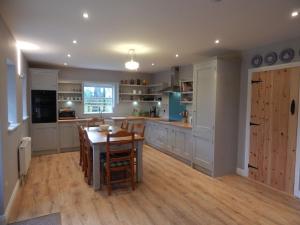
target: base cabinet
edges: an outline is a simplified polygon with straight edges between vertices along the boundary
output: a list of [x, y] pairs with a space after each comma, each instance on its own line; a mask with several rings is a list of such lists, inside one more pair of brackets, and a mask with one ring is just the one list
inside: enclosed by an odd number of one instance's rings
[[66, 149], [79, 148], [80, 145], [79, 140], [79, 136], [78, 132], [77, 123], [60, 123], [59, 126], [59, 147], [61, 150]]
[[167, 125], [155, 122], [151, 122], [147, 121], [146, 123], [145, 140], [147, 144], [165, 152], [170, 153], [186, 160], [191, 161], [192, 149], [192, 133], [190, 129], [181, 128], [171, 125]]
[[37, 151], [35, 152], [42, 151], [57, 150], [58, 146], [57, 133], [57, 124], [55, 123], [47, 123], [43, 124], [32, 124], [31, 129], [32, 143], [32, 147], [33, 151]]

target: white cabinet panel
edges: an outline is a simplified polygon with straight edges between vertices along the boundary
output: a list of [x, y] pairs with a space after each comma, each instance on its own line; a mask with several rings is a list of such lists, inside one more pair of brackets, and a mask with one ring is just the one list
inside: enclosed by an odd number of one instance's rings
[[213, 160], [213, 152], [214, 150], [212, 145], [213, 145], [209, 140], [198, 136], [194, 136], [193, 139], [193, 149], [194, 147], [193, 156], [193, 163], [194, 163], [209, 170], [212, 170]]
[[30, 69], [31, 81], [31, 89], [34, 90], [57, 90], [58, 71], [59, 70], [40, 69]]
[[74, 126], [71, 124], [60, 124], [59, 127], [59, 134], [60, 144], [60, 148], [72, 148], [74, 145]]
[[33, 151], [53, 150], [57, 150], [58, 146], [57, 135], [57, 124], [55, 123], [53, 124], [32, 124], [31, 131], [32, 141], [32, 145]]

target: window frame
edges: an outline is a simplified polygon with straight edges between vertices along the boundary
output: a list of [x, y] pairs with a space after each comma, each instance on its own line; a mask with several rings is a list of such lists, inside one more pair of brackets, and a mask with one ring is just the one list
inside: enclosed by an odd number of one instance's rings
[[82, 92], [83, 96], [83, 114], [86, 115], [100, 114], [100, 111], [99, 113], [95, 112], [86, 112], [85, 109], [85, 87], [89, 87], [87, 86], [94, 87], [107, 87], [112, 88], [112, 112], [102, 112], [102, 114], [112, 114], [114, 113], [114, 109], [116, 105], [117, 99], [117, 86], [115, 83], [107, 82], [100, 82], [94, 81], [96, 82], [90, 81], [85, 81], [87, 82], [83, 82], [83, 89], [82, 87], [83, 93]]

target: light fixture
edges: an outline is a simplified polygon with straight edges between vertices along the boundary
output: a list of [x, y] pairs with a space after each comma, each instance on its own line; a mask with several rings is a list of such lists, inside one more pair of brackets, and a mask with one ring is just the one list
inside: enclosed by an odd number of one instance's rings
[[65, 62], [64, 65], [65, 66], [69, 65]]
[[176, 54], [175, 57], [178, 58], [179, 56], [179, 54]]
[[72, 101], [68, 101], [65, 103], [69, 106], [70, 106], [74, 103]]
[[291, 14], [292, 17], [297, 17], [299, 14], [299, 12], [297, 11], [293, 11]]
[[73, 42], [72, 40], [73, 44], [77, 44], [77, 40], [73, 40]]
[[89, 18], [89, 14], [86, 12], [85, 11], [82, 15], [84, 19], [88, 19]]
[[218, 40], [217, 38], [215, 41], [215, 44], [219, 44], [220, 42], [219, 38]]
[[161, 102], [159, 100], [157, 104], [159, 105], [157, 106], [161, 106]]
[[156, 64], [153, 63], [150, 65], [154, 66]]
[[67, 57], [70, 58], [71, 58], [71, 54], [67, 54]]
[[137, 70], [139, 68], [139, 64], [138, 62], [133, 60], [133, 56], [135, 55], [135, 51], [134, 49], [130, 49], [128, 53], [130, 55], [131, 59], [131, 60], [126, 62], [125, 64], [125, 68], [129, 70]]
[[16, 44], [17, 48], [21, 50], [25, 50], [32, 51], [40, 49], [38, 48], [40, 47], [32, 43], [28, 42], [21, 41], [17, 41]]
[[137, 101], [133, 101], [133, 105], [136, 106], [138, 105], [138, 102]]

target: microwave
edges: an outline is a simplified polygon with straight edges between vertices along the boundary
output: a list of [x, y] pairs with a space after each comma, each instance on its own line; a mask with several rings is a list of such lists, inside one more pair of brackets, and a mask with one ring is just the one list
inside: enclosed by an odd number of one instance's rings
[[65, 109], [60, 109], [59, 112], [59, 118], [60, 120], [67, 119], [75, 119], [76, 117], [76, 115], [75, 110]]

